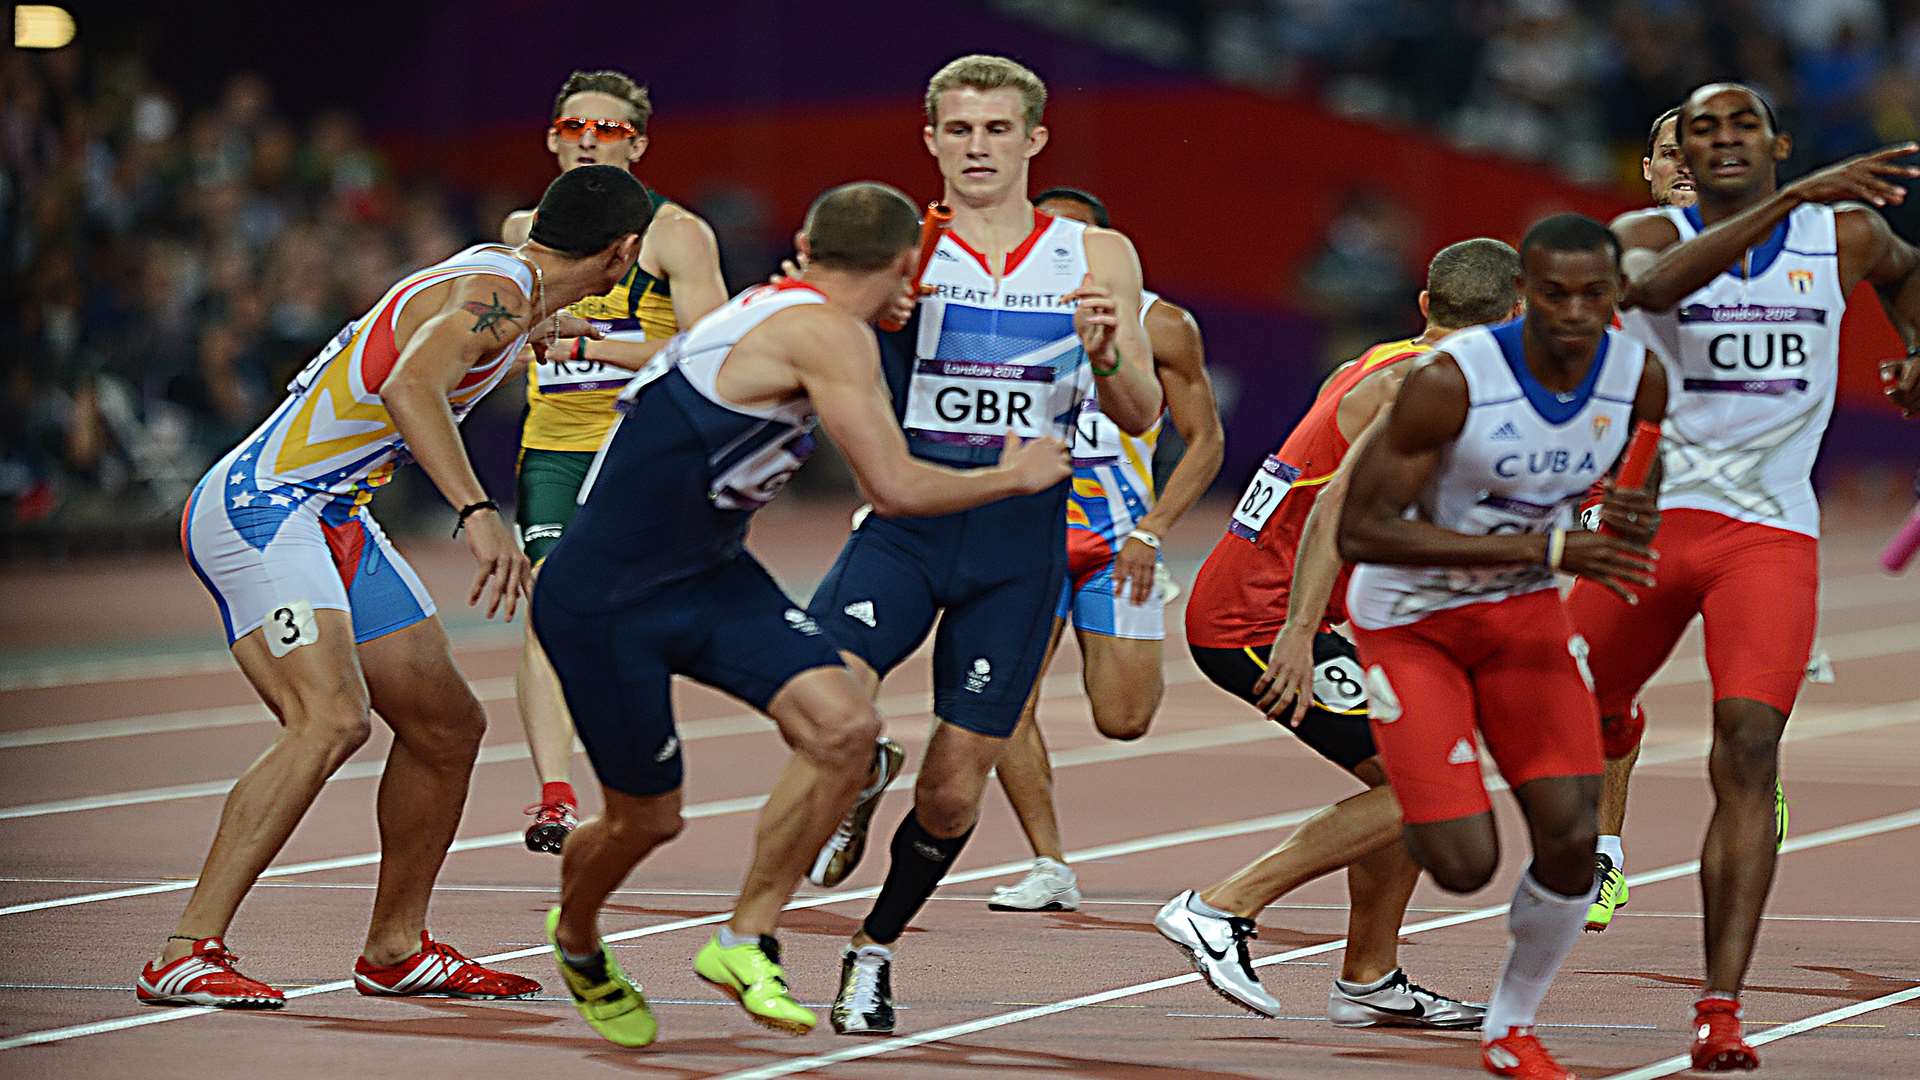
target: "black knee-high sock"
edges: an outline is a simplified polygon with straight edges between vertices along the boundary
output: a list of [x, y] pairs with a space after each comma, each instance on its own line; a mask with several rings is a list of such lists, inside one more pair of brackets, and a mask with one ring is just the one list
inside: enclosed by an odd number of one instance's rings
[[876, 942], [887, 946], [896, 941], [927, 900], [973, 832], [972, 827], [957, 837], [943, 839], [932, 836], [922, 826], [915, 812], [910, 812], [897, 829], [890, 844], [891, 862], [881, 891], [863, 926], [863, 931]]

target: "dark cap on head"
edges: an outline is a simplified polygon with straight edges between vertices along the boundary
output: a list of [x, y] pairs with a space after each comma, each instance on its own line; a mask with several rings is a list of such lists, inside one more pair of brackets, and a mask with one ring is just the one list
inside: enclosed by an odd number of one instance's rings
[[809, 264], [860, 271], [882, 270], [917, 242], [920, 226], [914, 204], [897, 188], [878, 182], [857, 182], [834, 187], [817, 198], [808, 211], [803, 228], [809, 248]]
[[654, 212], [653, 202], [643, 185], [624, 168], [608, 165], [589, 165], [567, 171], [555, 179], [544, 194], [535, 213], [529, 238], [535, 243], [575, 258], [596, 254], [627, 234], [644, 234]]
[[1055, 186], [1038, 193], [1030, 199], [1035, 206], [1057, 199], [1079, 202], [1090, 210], [1097, 226], [1104, 228], [1111, 228], [1111, 222], [1107, 207], [1099, 198], [1086, 190], [1067, 186]]

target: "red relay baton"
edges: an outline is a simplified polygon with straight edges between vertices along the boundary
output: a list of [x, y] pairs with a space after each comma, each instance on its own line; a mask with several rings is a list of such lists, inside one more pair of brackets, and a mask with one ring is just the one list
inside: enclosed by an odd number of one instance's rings
[[[1660, 426], [1646, 421], [1638, 421], [1630, 440], [1616, 482], [1616, 488], [1644, 488], [1658, 452], [1660, 437]], [[1598, 531], [1602, 535], [1615, 535], [1615, 531], [1602, 524]]]
[[[950, 227], [954, 215], [952, 209], [942, 202], [936, 201], [928, 204], [925, 215], [922, 221], [917, 263], [912, 285], [915, 295], [919, 296], [923, 292], [922, 280], [933, 258], [940, 239], [945, 230]], [[880, 323], [881, 329], [891, 332], [903, 329], [906, 323], [887, 320]]]

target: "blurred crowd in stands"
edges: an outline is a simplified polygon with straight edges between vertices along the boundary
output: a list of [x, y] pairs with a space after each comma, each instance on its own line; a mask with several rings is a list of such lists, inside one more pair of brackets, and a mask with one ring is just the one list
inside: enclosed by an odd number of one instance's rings
[[[0, 531], [57, 520], [157, 521], [173, 516], [205, 463], [255, 425], [312, 350], [398, 276], [492, 232], [511, 204], [505, 197], [460, 198], [416, 176], [399, 183], [351, 114], [274, 100], [265, 80], [241, 73], [219, 93], [191, 102], [153, 77], [136, 53], [75, 49], [0, 55], [0, 507]], [[1740, 77], [1765, 89], [1800, 139], [1795, 168], [1920, 134], [1920, 0], [989, 0], [999, 10], [1208, 77], [1314, 97], [1339, 112], [1439, 132], [1467, 147], [1544, 162], [1580, 180], [1635, 190], [1647, 121], [1708, 77]], [[1403, 209], [1358, 190], [1329, 224], [1323, 248], [1304, 268], [1292, 303], [1371, 332], [1402, 316], [1421, 269]], [[712, 193], [700, 207], [720, 232], [734, 285], [761, 275], [767, 228], [749, 194]], [[1920, 199], [1896, 220], [1912, 236]]]

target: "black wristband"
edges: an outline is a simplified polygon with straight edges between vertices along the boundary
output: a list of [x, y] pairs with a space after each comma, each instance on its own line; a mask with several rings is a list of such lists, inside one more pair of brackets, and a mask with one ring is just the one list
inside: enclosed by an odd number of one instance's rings
[[493, 510], [498, 512], [499, 507], [496, 501], [490, 498], [467, 505], [459, 510], [457, 523], [452, 535], [456, 538], [463, 528], [468, 517], [474, 513], [484, 510]]

